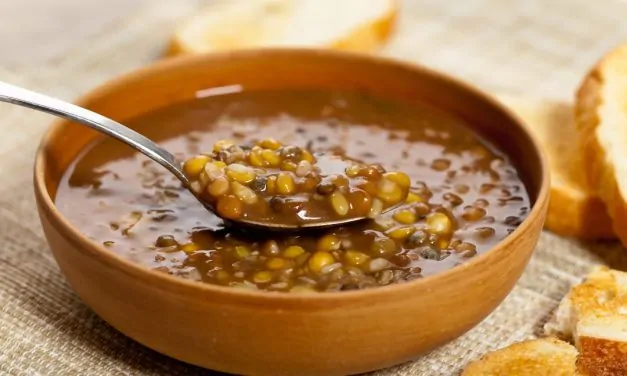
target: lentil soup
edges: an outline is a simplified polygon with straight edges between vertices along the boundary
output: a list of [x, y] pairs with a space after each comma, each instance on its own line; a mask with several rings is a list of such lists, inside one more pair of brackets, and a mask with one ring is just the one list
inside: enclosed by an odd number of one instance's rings
[[424, 104], [392, 102], [358, 93], [294, 90], [247, 92], [204, 98], [171, 106], [142, 116], [127, 123], [173, 152], [181, 162], [207, 151], [219, 140], [230, 139], [240, 144], [253, 143], [270, 137], [285, 144], [296, 145], [312, 153], [331, 153], [369, 164], [379, 164], [389, 171], [402, 171], [411, 177], [410, 192], [403, 206], [357, 224], [316, 232], [288, 234], [244, 232], [226, 228], [220, 219], [208, 211], [162, 167], [115, 140], [104, 138], [86, 149], [69, 168], [61, 182], [56, 198], [58, 208], [86, 236], [128, 259], [150, 268], [191, 280], [240, 288], [280, 291], [335, 291], [369, 288], [421, 278], [453, 267], [491, 248], [517, 227], [528, 213], [530, 202], [523, 183], [506, 155], [472, 132], [461, 119]]

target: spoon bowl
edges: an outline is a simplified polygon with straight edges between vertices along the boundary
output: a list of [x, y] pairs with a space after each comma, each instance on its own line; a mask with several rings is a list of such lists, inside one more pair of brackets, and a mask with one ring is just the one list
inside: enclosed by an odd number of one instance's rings
[[[244, 219], [236, 221], [225, 219], [223, 219], [226, 225], [229, 226], [241, 227], [242, 225], [251, 230], [265, 230], [281, 232], [289, 232], [313, 230], [322, 230], [342, 226], [354, 224], [363, 221], [371, 219], [364, 216], [362, 217], [355, 217], [333, 220], [329, 220], [322, 222], [304, 222], [296, 224], [290, 223], [273, 223], [270, 227], [268, 222]], [[389, 207], [382, 211], [383, 214], [394, 210], [404, 205], [404, 201], [395, 205]], [[213, 206], [203, 203], [208, 210], [214, 212]]]
[[[164, 167], [178, 179], [186, 189], [190, 191], [206, 209], [219, 216], [218, 210], [212, 205], [201, 199], [190, 187], [190, 181], [184, 172], [181, 164], [176, 161], [174, 155], [143, 135], [113, 120], [94, 112], [70, 103], [0, 81], [0, 101], [18, 105], [47, 113], [77, 122], [114, 138], [128, 145]], [[365, 216], [344, 218], [338, 220], [314, 221], [299, 223], [281, 223], [252, 220], [241, 218], [236, 220], [223, 218], [228, 225], [243, 226], [255, 229], [278, 231], [290, 231], [318, 229], [322, 229], [349, 224], [367, 219]], [[401, 204], [385, 208], [384, 213], [392, 210]]]

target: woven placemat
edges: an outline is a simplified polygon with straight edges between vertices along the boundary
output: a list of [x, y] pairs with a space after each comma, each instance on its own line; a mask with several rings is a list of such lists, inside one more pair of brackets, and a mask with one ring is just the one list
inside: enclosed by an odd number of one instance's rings
[[[39, 138], [50, 122], [50, 117], [20, 108], [0, 104], [0, 282], [0, 375], [180, 375], [215, 374], [160, 355], [132, 341], [114, 330], [95, 315], [76, 297], [62, 277], [49, 251], [40, 228], [33, 198], [31, 176], [33, 157]], [[529, 0], [525, 1], [469, 0], [454, 2], [435, 0], [405, 0], [398, 32], [384, 54], [421, 63], [460, 77], [489, 91], [538, 98], [570, 99], [583, 74], [605, 51], [627, 39], [627, 31], [624, 27], [627, 3], [616, 0]], [[17, 12], [17, 1], [2, 2], [0, 16], [3, 34], [14, 31], [18, 38], [23, 25], [38, 25], [30, 17], [56, 21], [53, 11], [65, 8], [77, 10], [70, 19], [61, 19], [65, 26], [44, 29], [56, 35], [29, 33], [27, 43], [0, 43], [7, 58], [0, 58], [0, 76], [2, 80], [42, 91], [66, 99], [72, 99], [113, 76], [150, 62], [158, 56], [170, 31], [179, 20], [192, 12], [202, 2], [190, 0], [114, 1], [106, 11], [120, 7], [118, 13], [108, 13], [89, 27], [89, 2], [74, 0], [23, 0], [31, 4], [47, 4], [50, 12]], [[624, 270], [627, 260], [618, 244], [585, 244], [544, 233], [524, 276], [501, 306], [478, 326], [460, 338], [412, 362], [371, 374], [380, 376], [437, 375], [455, 375], [470, 361], [493, 349], [533, 336], [572, 284], [579, 280], [593, 264], [602, 263]], [[50, 48], [50, 41], [71, 36], [75, 38]], [[25, 49], [43, 49], [37, 53], [25, 53]], [[82, 9], [71, 6], [80, 2]], [[87, 12], [83, 20], [80, 10]]]

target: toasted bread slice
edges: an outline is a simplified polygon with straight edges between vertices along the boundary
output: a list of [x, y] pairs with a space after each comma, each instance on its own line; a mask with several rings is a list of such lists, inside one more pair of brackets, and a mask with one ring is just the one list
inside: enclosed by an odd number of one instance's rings
[[578, 344], [580, 322], [585, 317], [609, 315], [619, 310], [617, 304], [623, 301], [616, 299], [627, 293], [627, 273], [609, 269], [604, 266], [597, 266], [588, 274], [583, 282], [574, 286], [562, 300], [551, 320], [545, 326], [545, 334], [554, 335], [566, 340], [571, 340]]
[[627, 162], [627, 93], [627, 45], [623, 45], [608, 53], [586, 76], [577, 93], [575, 109], [575, 115], [577, 126], [580, 132], [580, 146], [583, 158], [583, 165], [588, 183], [605, 203], [609, 214], [613, 221], [613, 229], [624, 245], [627, 245]]
[[604, 204], [587, 185], [581, 167], [582, 161], [578, 146], [578, 134], [573, 117], [573, 105], [556, 101], [536, 100], [512, 97], [502, 97], [504, 103], [510, 106], [526, 123], [543, 148], [548, 158], [551, 176], [551, 197], [545, 227], [559, 235], [588, 239], [614, 238], [615, 236], [611, 227], [611, 221], [606, 211]]
[[489, 353], [471, 364], [463, 371], [462, 376], [569, 376], [582, 375], [577, 370], [576, 362], [577, 358], [577, 351], [572, 345], [554, 338], [544, 338], [520, 342], [499, 350]]
[[399, 8], [398, 0], [345, 0], [341, 1], [331, 0], [227, 0], [211, 5], [181, 25], [174, 33], [169, 48], [169, 55], [205, 53], [211, 51], [258, 47], [309, 47], [332, 48], [364, 52], [372, 50], [387, 40], [395, 22]]
[[573, 340], [580, 354], [578, 364], [581, 370], [592, 376], [601, 375], [627, 375], [627, 273], [613, 270], [603, 267], [596, 267], [581, 284], [574, 286], [561, 302], [554, 316], [545, 326], [545, 332], [550, 335], [556, 335], [564, 339]]

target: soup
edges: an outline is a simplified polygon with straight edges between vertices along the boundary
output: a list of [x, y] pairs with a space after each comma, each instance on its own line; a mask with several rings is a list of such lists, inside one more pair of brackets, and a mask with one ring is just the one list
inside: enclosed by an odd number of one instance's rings
[[180, 103], [126, 122], [174, 153], [181, 162], [210, 148], [217, 140], [230, 139], [242, 145], [271, 137], [285, 144], [296, 145], [310, 152], [343, 155], [367, 164], [380, 164], [385, 170], [406, 172], [411, 179], [411, 187], [405, 204], [370, 220], [322, 231], [280, 234], [227, 227], [223, 221], [208, 211], [162, 167], [115, 140], [104, 138], [87, 148], [68, 169], [60, 184], [56, 199], [58, 208], [85, 235], [123, 257], [152, 269], [195, 281], [239, 288], [284, 292], [293, 291], [338, 291], [369, 288], [404, 282], [423, 277], [454, 267], [488, 250], [514, 230], [528, 214], [530, 203], [526, 190], [509, 158], [470, 130], [461, 119], [424, 104], [393, 102], [358, 93], [299, 90], [246, 92], [198, 99], [187, 103]]

